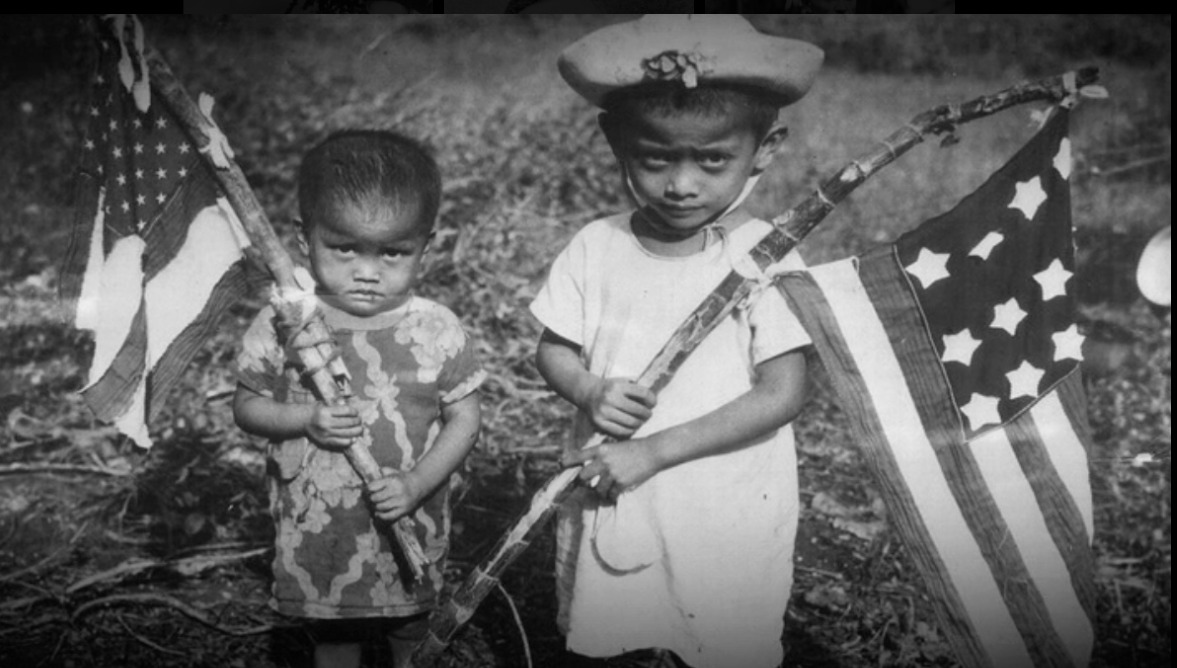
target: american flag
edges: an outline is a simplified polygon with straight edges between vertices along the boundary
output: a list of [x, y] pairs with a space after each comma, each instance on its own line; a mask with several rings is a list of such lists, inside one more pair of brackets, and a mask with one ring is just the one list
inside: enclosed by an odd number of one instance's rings
[[1075, 323], [1069, 183], [1071, 161], [1066, 112], [1060, 109], [1016, 156], [950, 212], [926, 222], [891, 245], [780, 279], [788, 300], [809, 331], [901, 537], [922, 572], [940, 624], [964, 666], [1087, 666], [1092, 649], [1095, 596], [1092, 552], [1093, 512], [1087, 464], [1091, 442], [1079, 366], [1082, 340]]
[[133, 16], [117, 15], [107, 19], [112, 30], [99, 36], [98, 66], [90, 82], [91, 100], [84, 110], [87, 122], [78, 160], [76, 210], [73, 234], [62, 272], [62, 295], [72, 307], [77, 327], [95, 332], [95, 350], [83, 396], [99, 418], [112, 421], [139, 445], [150, 446], [146, 422], [202, 344], [215, 330], [218, 313], [245, 292], [243, 252], [249, 240], [217, 186], [198, 144], [185, 131], [161, 97], [152, 94], [143, 48], [142, 28]]

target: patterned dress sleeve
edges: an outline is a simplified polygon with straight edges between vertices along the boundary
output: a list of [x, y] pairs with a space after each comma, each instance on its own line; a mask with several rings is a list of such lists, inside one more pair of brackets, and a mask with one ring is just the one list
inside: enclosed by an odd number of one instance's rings
[[446, 338], [460, 343], [452, 354], [447, 356], [441, 367], [438, 377], [438, 388], [441, 404], [450, 404], [458, 401], [475, 391], [485, 380], [487, 376], [479, 361], [474, 340], [465, 332], [456, 316], [450, 313], [446, 321], [451, 331], [447, 333]]
[[276, 392], [282, 381], [285, 356], [282, 348], [277, 341], [277, 336], [273, 326], [274, 310], [269, 305], [259, 312], [242, 338], [241, 348], [234, 362], [234, 373], [239, 383], [264, 396], [274, 397]]

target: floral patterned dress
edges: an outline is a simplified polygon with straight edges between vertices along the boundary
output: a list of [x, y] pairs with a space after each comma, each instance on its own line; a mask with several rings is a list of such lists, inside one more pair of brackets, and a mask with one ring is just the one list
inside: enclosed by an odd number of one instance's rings
[[[411, 515], [417, 536], [430, 562], [421, 581], [403, 577], [387, 529], [379, 529], [365, 496], [362, 481], [342, 453], [314, 447], [304, 438], [270, 443], [268, 467], [272, 516], [277, 528], [271, 606], [281, 614], [326, 619], [411, 615], [431, 608], [441, 587], [450, 526], [449, 485], [443, 485]], [[441, 428], [440, 415], [442, 405], [455, 402], [476, 390], [486, 376], [475, 356], [473, 344], [452, 312], [436, 303], [416, 296], [400, 308], [366, 318], [355, 317], [326, 305], [322, 306], [351, 377], [355, 404], [371, 438], [366, 444], [380, 466], [408, 471], [429, 450]], [[283, 402], [308, 403], [316, 400], [277, 340], [273, 322], [276, 313], [268, 306], [259, 313], [245, 335], [236, 363], [238, 382], [261, 394]]]

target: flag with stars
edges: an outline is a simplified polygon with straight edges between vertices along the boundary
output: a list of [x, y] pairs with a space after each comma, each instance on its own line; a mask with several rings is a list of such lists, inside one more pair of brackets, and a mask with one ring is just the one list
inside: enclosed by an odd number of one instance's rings
[[1071, 168], [1066, 112], [1061, 109], [1015, 157], [950, 212], [926, 222], [891, 245], [781, 279], [783, 291], [810, 334], [882, 493], [897, 530], [921, 571], [940, 624], [963, 665], [971, 667], [1087, 666], [1092, 649], [1095, 595], [1092, 551], [1093, 511], [1088, 471], [1089, 431], [1079, 365], [1081, 354], [1072, 295], [1074, 266], [1068, 178]]
[[146, 423], [204, 341], [215, 331], [218, 313], [245, 292], [243, 252], [249, 241], [228, 203], [224, 199], [196, 142], [183, 130], [161, 97], [153, 96], [143, 52], [143, 30], [133, 16], [110, 16], [113, 30], [99, 38], [98, 66], [91, 82], [91, 101], [85, 109], [86, 124], [77, 166], [77, 192], [73, 233], [62, 272], [61, 291], [78, 328], [94, 331], [95, 347], [83, 396], [98, 417], [110, 421], [142, 447], [150, 445]]

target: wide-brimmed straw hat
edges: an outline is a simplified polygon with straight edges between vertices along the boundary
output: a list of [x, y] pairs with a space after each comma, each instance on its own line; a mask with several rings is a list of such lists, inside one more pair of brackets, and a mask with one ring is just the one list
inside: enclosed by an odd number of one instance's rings
[[809, 90], [824, 57], [822, 49], [807, 42], [760, 33], [740, 15], [676, 14], [648, 14], [637, 20], [605, 27], [591, 33], [564, 49], [558, 60], [559, 71], [570, 86], [586, 99], [599, 107], [613, 91], [653, 81], [677, 81], [689, 89], [708, 82], [720, 82], [750, 86], [770, 92], [782, 107], [797, 101]]

